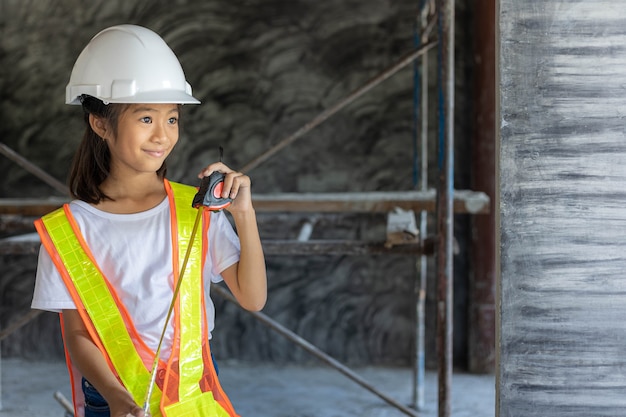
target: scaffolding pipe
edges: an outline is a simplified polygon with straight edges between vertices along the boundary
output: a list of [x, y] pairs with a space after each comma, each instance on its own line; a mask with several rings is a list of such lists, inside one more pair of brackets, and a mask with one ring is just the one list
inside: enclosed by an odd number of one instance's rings
[[434, 28], [438, 21], [436, 11], [435, 0], [422, 0], [426, 3], [424, 6], [424, 10], [430, 17], [426, 20], [425, 20], [427, 16], [423, 14], [422, 17], [422, 27], [424, 28], [422, 32], [422, 38], [425, 42], [429, 39], [432, 32]]
[[[436, 19], [430, 19], [424, 29], [422, 39], [426, 41], [421, 47], [403, 57], [399, 61], [335, 104], [318, 115], [295, 132], [282, 140], [271, 148], [242, 167], [242, 172], [248, 172], [267, 160], [272, 156], [298, 139], [373, 88], [433, 48], [438, 43], [434, 41], [427, 42], [428, 34], [432, 31]], [[369, 390], [391, 405], [410, 416], [418, 416], [414, 411], [377, 390], [352, 371], [305, 340], [261, 313], [251, 312], [253, 316], [269, 326], [285, 337], [319, 358], [365, 388]], [[24, 158], [4, 144], [0, 142], [0, 152], [61, 193], [67, 195], [68, 191], [65, 185]], [[21, 318], [12, 326], [0, 333], [0, 341], [39, 315], [42, 311], [32, 311]], [[447, 407], [441, 407], [442, 394], [449, 390], [451, 377], [443, 378], [443, 383], [448, 388], [442, 389], [441, 371], [439, 376], [440, 416], [449, 416], [449, 393], [443, 396], [447, 403]], [[444, 212], [449, 219], [452, 212], [450, 196], [453, 190], [438, 194], [438, 201], [445, 200], [445, 204], [451, 207]], [[423, 157], [421, 167], [423, 184], [419, 188], [427, 189], [427, 157]], [[423, 367], [420, 372], [421, 378], [417, 385], [422, 391], [413, 399], [423, 408]], [[420, 282], [418, 314], [423, 315], [423, 305], [425, 301], [425, 291]], [[452, 253], [452, 239], [444, 237], [439, 243], [439, 247], [446, 247], [445, 252]], [[237, 304], [236, 299], [222, 288], [214, 285], [214, 290], [227, 299]], [[451, 355], [443, 354], [452, 347], [446, 337], [446, 350], [439, 349], [440, 355], [450, 359]], [[420, 228], [425, 231], [425, 216], [426, 212], [422, 211]], [[444, 19], [439, 16], [440, 38], [445, 35], [442, 29]], [[423, 137], [421, 147], [425, 156], [427, 150], [426, 137]], [[427, 120], [422, 120], [422, 134], [427, 131]], [[422, 110], [427, 109], [427, 104], [422, 96]], [[423, 328], [420, 327], [421, 339], [419, 343], [423, 345]], [[425, 263], [422, 257], [421, 266], [425, 276]], [[450, 320], [451, 314], [447, 314], [446, 320]], [[451, 365], [446, 372], [451, 373]], [[448, 101], [447, 109], [452, 107]], [[439, 0], [444, 3], [451, 0]], [[425, 77], [428, 71], [422, 71]], [[423, 357], [419, 360], [423, 366]], [[446, 48], [440, 46], [440, 51]], [[423, 356], [423, 350], [418, 355]], [[422, 64], [425, 69], [427, 64]]]
[[17, 330], [36, 318], [44, 311], [40, 310], [30, 310], [29, 312], [20, 317], [8, 327], [0, 332], [0, 341], [4, 340], [7, 337]]
[[5, 144], [0, 142], [0, 152], [8, 158], [16, 163], [64, 195], [68, 195], [69, 194], [67, 186], [38, 167], [20, 155]]
[[438, 56], [439, 116], [439, 176], [437, 209], [437, 230], [439, 238], [437, 248], [437, 341], [438, 363], [438, 417], [449, 417], [451, 412], [452, 354], [453, 318], [453, 209], [454, 183], [454, 17], [454, 0], [438, 0], [439, 32]]
[[495, 373], [496, 342], [495, 338], [496, 260], [496, 213], [495, 198], [497, 186], [496, 179], [496, 145], [497, 139], [495, 118], [497, 93], [495, 80], [496, 60], [496, 0], [487, 0], [475, 3], [475, 29], [474, 34], [477, 62], [474, 68], [475, 111], [474, 115], [471, 165], [472, 179], [471, 188], [483, 191], [491, 197], [489, 215], [472, 216], [472, 234], [471, 255], [473, 271], [470, 277], [468, 347], [468, 370], [472, 373]]
[[369, 81], [329, 108], [322, 112], [295, 132], [287, 137], [283, 139], [269, 149], [246, 164], [241, 168], [241, 172], [249, 173], [248, 172], [267, 160], [276, 153], [291, 144], [330, 117], [385, 80], [409, 64], [435, 46], [436, 42], [432, 41], [406, 55], [393, 65]]
[[53, 396], [65, 410], [66, 414], [64, 415], [69, 416], [74, 416], [74, 409], [73, 405], [60, 391], [56, 391]]
[[[309, 342], [264, 314], [259, 312], [244, 310], [263, 323], [292, 342], [318, 358], [379, 397], [395, 408], [407, 415], [413, 417], [418, 417], [418, 414], [413, 410], [395, 400], [381, 392], [347, 367], [325, 353]], [[211, 285], [211, 291], [217, 293], [225, 299], [235, 304], [241, 308], [235, 297], [225, 289], [217, 285]]]
[[[424, 254], [420, 254], [417, 259], [416, 264], [417, 275], [415, 285], [416, 332], [413, 377], [412, 407], [421, 411], [425, 406], [425, 335], [427, 276], [428, 272], [427, 263], [427, 258]], [[421, 59], [419, 65], [415, 64], [415, 78], [416, 90], [415, 103], [417, 107], [415, 111], [415, 132], [417, 157], [416, 178], [415, 187], [422, 192], [428, 189], [428, 124], [429, 78], [428, 73], [429, 59], [428, 54], [424, 54]], [[436, 20], [436, 15], [428, 0], [420, 0], [420, 7], [417, 19], [416, 26], [422, 28], [421, 35], [415, 39], [417, 46], [428, 43], [430, 34]], [[419, 230], [420, 240], [423, 245], [427, 235], [427, 222], [428, 214], [426, 210], [421, 210], [419, 214]]]

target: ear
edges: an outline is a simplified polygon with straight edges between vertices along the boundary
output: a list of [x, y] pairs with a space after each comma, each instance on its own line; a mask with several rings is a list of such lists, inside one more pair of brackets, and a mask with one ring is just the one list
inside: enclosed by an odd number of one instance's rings
[[89, 123], [93, 131], [99, 136], [103, 139], [106, 139], [107, 132], [108, 132], [107, 128], [107, 124], [104, 119], [101, 118], [90, 113], [89, 116]]

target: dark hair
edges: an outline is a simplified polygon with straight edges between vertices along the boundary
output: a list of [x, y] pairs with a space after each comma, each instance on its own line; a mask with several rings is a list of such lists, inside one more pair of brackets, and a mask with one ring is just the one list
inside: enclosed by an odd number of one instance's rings
[[[79, 199], [88, 203], [96, 204], [105, 199], [113, 200], [101, 190], [100, 186], [109, 175], [111, 155], [105, 140], [93, 131], [89, 122], [89, 115], [92, 114], [104, 120], [117, 136], [118, 121], [121, 114], [128, 108], [128, 104], [105, 103], [97, 98], [84, 94], [80, 98], [83, 110], [86, 129], [81, 142], [74, 156], [69, 177], [69, 186], [72, 197]], [[165, 178], [166, 166], [165, 160], [162, 165], [156, 173], [161, 178]]]

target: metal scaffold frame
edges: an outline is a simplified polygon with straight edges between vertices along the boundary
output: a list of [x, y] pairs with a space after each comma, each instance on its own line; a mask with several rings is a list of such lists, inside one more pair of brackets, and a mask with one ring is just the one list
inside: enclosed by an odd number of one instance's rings
[[[415, 285], [417, 323], [412, 405], [407, 406], [382, 393], [348, 368], [296, 334], [262, 313], [249, 311], [255, 318], [345, 375], [405, 414], [415, 417], [424, 406], [425, 319], [427, 255], [437, 254], [437, 342], [438, 364], [438, 409], [440, 417], [448, 417], [450, 413], [450, 395], [452, 368], [452, 295], [453, 213], [458, 212], [475, 214], [488, 212], [489, 198], [483, 193], [453, 189], [454, 163], [454, 0], [421, 0], [415, 24], [421, 31], [416, 37], [416, 48], [390, 67], [315, 117], [309, 122], [242, 167], [241, 172], [249, 172], [403, 68], [414, 62], [416, 99], [415, 114], [415, 154], [416, 170], [415, 191], [326, 194], [276, 194], [253, 196], [256, 212], [373, 212], [386, 213], [398, 207], [419, 213], [419, 243], [388, 248], [383, 245], [350, 241], [310, 241], [305, 237], [295, 241], [263, 241], [264, 250], [267, 255], [302, 254], [341, 254], [398, 253], [416, 256], [417, 277]], [[438, 165], [439, 176], [437, 191], [428, 188], [428, 51], [437, 46], [438, 68], [438, 110], [439, 118]], [[6, 232], [8, 228], [23, 229], [32, 222], [23, 216], [41, 216], [68, 201], [65, 197], [44, 200], [22, 200], [0, 199], [0, 230]], [[0, 152], [66, 196], [67, 187], [0, 142]], [[0, 254], [37, 254], [39, 242], [21, 242], [5, 241], [0, 246]], [[34, 311], [25, 315], [0, 333], [0, 341], [35, 318], [40, 312]], [[436, 212], [437, 235], [433, 238], [427, 238], [428, 212]], [[233, 296], [223, 288], [214, 285], [212, 290], [227, 300], [237, 304]], [[437, 28], [437, 40], [431, 40], [433, 29]], [[419, 67], [416, 61], [419, 57], [421, 61]]]

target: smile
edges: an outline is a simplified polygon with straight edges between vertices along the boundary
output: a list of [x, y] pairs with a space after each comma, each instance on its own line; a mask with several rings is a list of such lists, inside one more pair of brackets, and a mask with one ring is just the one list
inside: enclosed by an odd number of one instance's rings
[[155, 157], [155, 158], [159, 158], [164, 156], [166, 152], [164, 150], [158, 151], [154, 151], [146, 150], [145, 152], [149, 155]]

